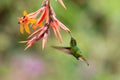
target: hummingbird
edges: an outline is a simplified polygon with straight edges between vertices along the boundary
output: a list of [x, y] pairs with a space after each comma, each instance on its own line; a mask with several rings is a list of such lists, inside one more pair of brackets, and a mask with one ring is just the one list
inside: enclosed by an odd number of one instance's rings
[[70, 47], [65, 47], [55, 46], [51, 46], [56, 49], [64, 52], [69, 54], [73, 56], [78, 60], [84, 61], [88, 66], [89, 64], [85, 58], [83, 57], [81, 53], [82, 53], [82, 52], [78, 46], [77, 47], [77, 42], [76, 41], [72, 36], [70, 42]]

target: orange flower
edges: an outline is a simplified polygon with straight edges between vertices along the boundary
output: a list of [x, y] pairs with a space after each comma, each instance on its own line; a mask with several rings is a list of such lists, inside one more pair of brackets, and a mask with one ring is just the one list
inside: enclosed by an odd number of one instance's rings
[[[34, 26], [36, 25], [37, 21], [37, 19], [36, 19], [41, 12], [45, 10], [45, 9], [44, 5], [43, 7], [36, 11], [32, 13], [28, 14], [27, 13], [25, 10], [23, 13], [23, 17], [19, 18], [18, 18], [20, 26], [20, 31], [23, 35], [24, 31], [25, 28], [25, 31], [29, 34], [30, 34], [30, 30], [28, 25], [32, 26], [34, 30]], [[42, 23], [38, 23], [40, 24], [37, 24], [37, 26], [42, 26]]]
[[36, 20], [27, 15], [27, 12], [25, 10], [23, 13], [24, 16], [22, 18], [18, 18], [20, 26], [20, 31], [23, 35], [24, 31], [25, 28], [25, 31], [29, 34], [30, 34], [30, 30], [28, 26], [29, 24], [33, 24], [36, 23]]
[[[50, 5], [49, 0], [45, 0], [43, 3], [42, 7], [38, 10], [32, 13], [28, 14], [27, 13], [25, 10], [23, 13], [24, 16], [21, 18], [19, 18], [20, 27], [20, 31], [23, 35], [24, 31], [24, 28], [26, 32], [30, 34], [30, 30], [29, 27], [31, 27], [34, 29], [32, 30], [36, 30], [30, 35], [29, 35], [26, 41], [22, 41], [19, 43], [26, 43], [26, 44], [27, 48], [26, 46], [25, 50], [32, 46], [35, 42], [41, 39], [43, 39], [42, 45], [42, 49], [44, 49], [45, 46], [47, 41], [48, 33], [49, 31], [50, 33], [50, 28], [52, 28], [56, 37], [58, 38], [61, 43], [62, 43], [62, 37], [60, 33], [60, 28], [64, 30], [69, 33], [70, 33], [70, 30], [55, 17], [55, 13]], [[62, 5], [65, 9], [66, 8], [63, 3], [62, 0], [58, 0]], [[40, 26], [41, 26], [43, 27], [39, 27]], [[43, 26], [42, 25], [43, 23]]]

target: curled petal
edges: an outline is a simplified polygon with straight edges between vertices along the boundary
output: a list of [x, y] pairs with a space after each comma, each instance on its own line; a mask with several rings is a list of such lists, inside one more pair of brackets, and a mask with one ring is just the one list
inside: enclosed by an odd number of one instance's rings
[[41, 40], [39, 39], [43, 38], [44, 35], [38, 35], [36, 39], [36, 41]]
[[51, 21], [51, 26], [54, 32], [56, 38], [57, 38], [57, 34], [54, 26], [52, 22]]
[[29, 40], [26, 41], [21, 41], [18, 43], [27, 43], [27, 47], [23, 50], [26, 50], [33, 45], [29, 43], [28, 45]]
[[30, 38], [39, 33], [39, 37], [40, 36], [43, 34], [44, 34], [48, 27], [45, 26], [41, 28], [34, 32], [29, 36], [27, 37]]
[[29, 36], [27, 37], [30, 38], [42, 31], [43, 27], [34, 32]]
[[22, 24], [20, 24], [20, 33], [24, 34], [24, 28]]
[[27, 16], [27, 12], [28, 11], [24, 10], [23, 15], [26, 16]]
[[26, 50], [33, 45], [36, 41], [36, 38], [38, 37], [33, 37], [32, 39], [28, 40], [27, 41], [27, 45], [26, 43], [27, 47], [23, 50]]
[[62, 23], [53, 15], [54, 16], [52, 16], [57, 25], [58, 25], [64, 30], [68, 32], [70, 32], [70, 30]]
[[43, 37], [42, 48], [43, 50], [45, 46], [47, 41], [48, 33], [45, 33]]
[[57, 36], [61, 43], [62, 43], [62, 38], [60, 32], [58, 28], [58, 24], [57, 26], [55, 22], [53, 22], [53, 26], [55, 29]]
[[26, 25], [23, 27], [25, 27], [25, 31], [29, 34], [30, 34], [30, 30], [28, 26], [28, 24], [24, 24]]
[[42, 36], [46, 31], [48, 28], [46, 25], [44, 28], [43, 26], [43, 28], [39, 34], [38, 36]]
[[28, 14], [28, 17], [31, 18], [35, 19], [38, 15], [39, 14], [46, 8], [44, 7], [41, 8], [33, 13]]
[[56, 16], [54, 9], [52, 7], [50, 8], [51, 10], [52, 15]]
[[59, 21], [58, 24], [59, 22], [60, 27], [64, 30], [68, 32], [70, 32], [70, 31], [64, 24]]
[[16, 18], [20, 21], [22, 21], [24, 19], [22, 18]]
[[27, 43], [29, 41], [21, 41], [18, 43]]
[[56, 30], [56, 32], [61, 43], [62, 43], [62, 38], [59, 30], [57, 29], [59, 28], [55, 28]]
[[26, 51], [29, 47], [33, 46], [31, 44], [27, 45], [27, 47], [23, 50]]
[[50, 15], [49, 16], [50, 13], [49, 6], [46, 6], [46, 23], [49, 23]]
[[38, 23], [38, 27], [40, 27], [40, 29], [43, 25], [42, 21], [39, 25]]
[[38, 25], [39, 24], [42, 22], [46, 15], [46, 11], [45, 9], [42, 15], [41, 15], [38, 21]]
[[65, 8], [63, 9], [67, 9], [62, 0], [58, 0], [58, 1], [62, 6], [63, 7]]
[[44, 9], [45, 11], [45, 6], [44, 6], [37, 11], [35, 11], [41, 13]]
[[27, 44], [25, 45], [33, 44], [36, 40], [35, 39], [36, 37], [31, 38], [33, 39], [27, 40]]
[[35, 31], [37, 27], [37, 25], [34, 25], [33, 28]]
[[35, 31], [37, 27], [42, 27], [42, 21], [41, 23], [33, 26], [34, 27], [32, 27]]
[[36, 19], [29, 19], [28, 21], [32, 24], [36, 23]]
[[44, 19], [46, 15], [46, 9], [45, 9], [39, 19], [35, 26], [34, 28], [33, 26], [34, 31], [38, 26], [40, 24], [41, 24]]

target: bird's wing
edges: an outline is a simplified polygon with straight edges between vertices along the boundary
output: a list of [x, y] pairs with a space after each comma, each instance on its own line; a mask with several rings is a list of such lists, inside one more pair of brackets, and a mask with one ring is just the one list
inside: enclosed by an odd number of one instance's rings
[[55, 46], [51, 46], [51, 47], [64, 52], [70, 54], [72, 54], [71, 49], [70, 47], [65, 47]]
[[81, 55], [80, 55], [78, 59], [85, 62], [89, 67], [89, 64], [85, 58]]

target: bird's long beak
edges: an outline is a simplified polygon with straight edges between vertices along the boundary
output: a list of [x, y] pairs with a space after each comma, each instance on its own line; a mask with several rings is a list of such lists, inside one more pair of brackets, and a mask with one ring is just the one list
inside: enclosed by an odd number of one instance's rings
[[89, 66], [89, 64], [87, 60], [82, 56], [81, 55], [78, 59], [84, 62]]

